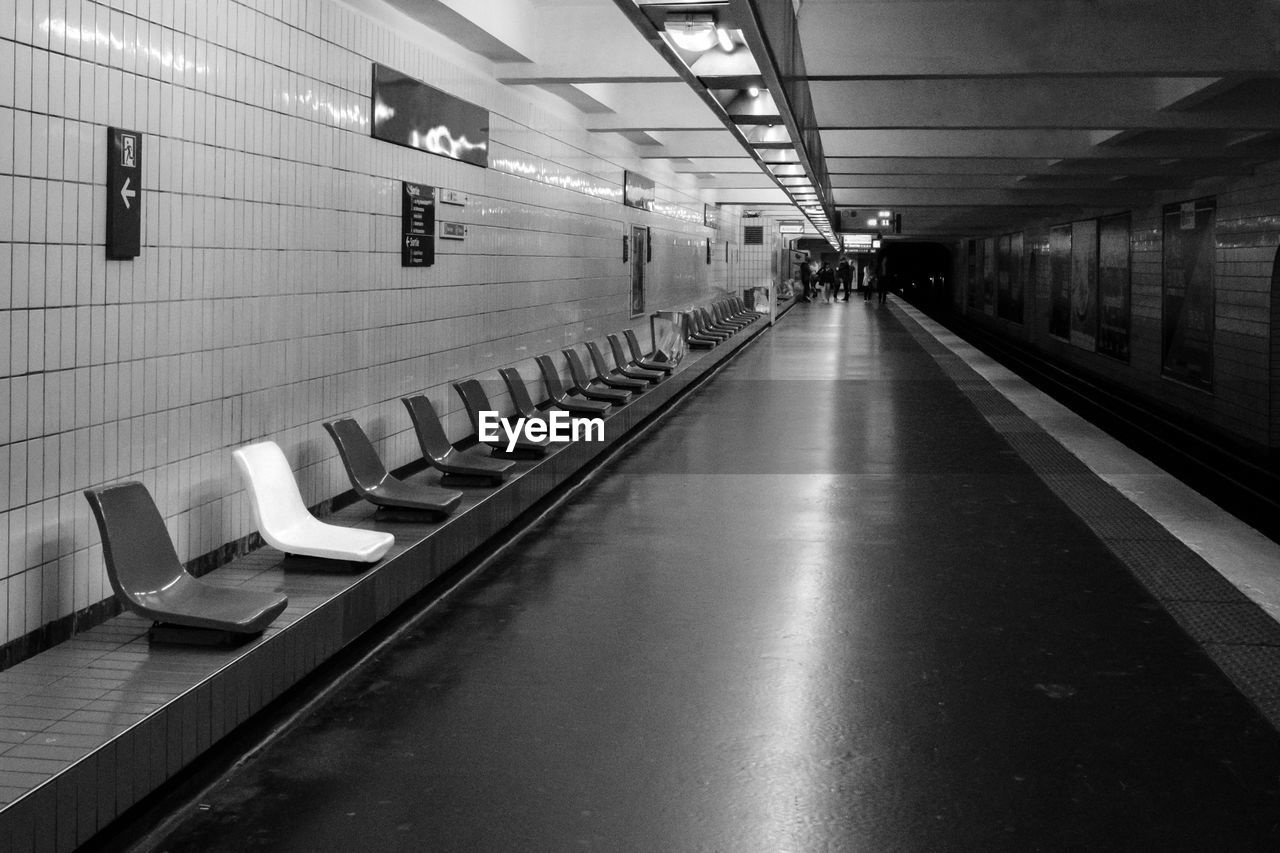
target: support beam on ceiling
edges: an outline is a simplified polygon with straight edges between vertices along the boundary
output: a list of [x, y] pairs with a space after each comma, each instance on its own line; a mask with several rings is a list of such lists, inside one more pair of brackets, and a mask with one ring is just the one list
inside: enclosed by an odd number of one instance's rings
[[1207, 5], [1201, 0], [1130, 0], [1121, 3], [1080, 0], [968, 2], [964, 0], [929, 2], [810, 0], [800, 8], [799, 23], [811, 77], [874, 78], [888, 76], [1074, 76], [1107, 75], [1216, 77], [1242, 73], [1271, 74], [1280, 66], [1280, 5], [1268, 0], [1237, 0], [1221, 5]]

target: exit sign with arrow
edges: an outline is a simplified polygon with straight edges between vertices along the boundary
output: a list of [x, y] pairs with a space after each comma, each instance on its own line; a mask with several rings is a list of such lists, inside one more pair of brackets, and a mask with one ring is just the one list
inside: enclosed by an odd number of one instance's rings
[[108, 127], [107, 197], [107, 257], [111, 259], [131, 259], [140, 256], [142, 198], [142, 135], [135, 131]]

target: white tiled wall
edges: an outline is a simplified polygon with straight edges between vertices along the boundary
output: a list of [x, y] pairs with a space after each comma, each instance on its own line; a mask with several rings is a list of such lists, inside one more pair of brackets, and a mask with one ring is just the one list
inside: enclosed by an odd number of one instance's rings
[[[99, 545], [81, 489], [124, 479], [140, 479], [152, 490], [184, 560], [251, 533], [251, 519], [228, 450], [266, 436], [279, 442], [296, 466], [305, 499], [314, 504], [348, 487], [320, 422], [349, 413], [360, 419], [394, 467], [418, 454], [399, 395], [428, 390], [456, 437], [464, 430], [449, 383], [629, 325], [629, 278], [620, 243], [632, 224], [650, 225], [655, 242], [647, 295], [652, 308], [693, 301], [717, 280], [705, 259], [702, 201], [694, 191], [620, 143], [582, 130], [577, 113], [541, 92], [498, 85], [486, 62], [421, 29], [392, 26], [330, 0], [0, 0], [0, 385], [0, 643], [109, 597]], [[492, 168], [484, 169], [372, 140], [368, 130], [370, 65], [376, 60], [492, 110]], [[105, 129], [110, 124], [144, 132], [143, 255], [132, 263], [105, 260]], [[438, 218], [468, 225], [465, 242], [437, 241], [438, 263], [427, 271], [399, 267], [399, 183], [404, 179], [469, 193], [467, 207], [439, 206]], [[624, 208], [620, 202], [623, 169], [638, 169], [659, 182], [659, 200], [683, 219]]]

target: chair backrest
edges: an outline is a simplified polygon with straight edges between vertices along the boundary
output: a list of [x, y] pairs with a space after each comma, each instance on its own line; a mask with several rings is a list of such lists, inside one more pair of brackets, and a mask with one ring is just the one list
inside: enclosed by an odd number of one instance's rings
[[561, 382], [560, 377], [549, 355], [539, 355], [534, 359], [538, 365], [549, 395], [554, 400], [563, 397], [566, 392]]
[[529, 393], [526, 385], [520, 373], [515, 368], [503, 368], [498, 371], [510, 393], [516, 413], [527, 418], [536, 417], [540, 414]]
[[634, 360], [640, 360], [646, 357], [639, 343], [637, 336], [633, 330], [628, 329], [623, 332]]
[[424, 458], [442, 461], [452, 448], [434, 407], [427, 396], [421, 394], [402, 398], [402, 402], [409, 412]]
[[453, 387], [462, 400], [473, 428], [478, 435], [480, 429], [480, 411], [496, 411], [491, 405], [487, 396], [478, 380], [473, 378], [454, 383]]
[[276, 531], [286, 529], [309, 514], [288, 461], [280, 447], [273, 441], [263, 441], [236, 449], [232, 455], [245, 483], [257, 527], [262, 531]]
[[685, 314], [689, 322], [689, 332], [696, 335], [702, 335], [704, 331], [702, 320], [700, 316], [696, 310], [691, 310]]
[[608, 375], [613, 369], [608, 364], [606, 359], [595, 342], [591, 341], [586, 343], [586, 347], [589, 355], [596, 370], [598, 378]]
[[613, 354], [615, 363], [621, 367], [632, 360], [627, 358], [624, 349], [620, 340], [616, 334], [609, 334], [607, 339]]
[[358, 423], [353, 418], [344, 418], [322, 424], [334, 441], [342, 461], [354, 488], [359, 492], [373, 491], [390, 476], [372, 443]]
[[588, 376], [587, 372], [576, 350], [570, 348], [562, 351], [569, 365], [571, 375], [576, 385], [581, 388], [585, 388], [590, 384], [591, 380]]
[[153, 593], [190, 578], [179, 559], [162, 517], [148, 491], [140, 482], [131, 481], [99, 489], [89, 489], [84, 492], [99, 527], [108, 577], [115, 593], [128, 601], [136, 604], [138, 594]]

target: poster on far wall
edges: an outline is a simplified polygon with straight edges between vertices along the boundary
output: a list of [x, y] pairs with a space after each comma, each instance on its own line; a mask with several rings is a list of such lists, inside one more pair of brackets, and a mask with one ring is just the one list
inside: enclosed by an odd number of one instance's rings
[[1131, 229], [1130, 216], [1128, 213], [1099, 220], [1098, 247], [1098, 277], [1099, 319], [1097, 349], [1099, 353], [1125, 361], [1129, 359], [1130, 303], [1130, 233]]
[[981, 294], [979, 276], [980, 262], [979, 258], [980, 250], [980, 241], [971, 238], [968, 242], [967, 261], [967, 275], [965, 281], [965, 306], [969, 309], [976, 310], [980, 308], [980, 298]]
[[1003, 319], [1008, 311], [1010, 279], [1010, 235], [1006, 234], [999, 237], [997, 245], [996, 285], [996, 316]]
[[1070, 293], [1072, 248], [1072, 229], [1069, 224], [1050, 228], [1050, 316], [1049, 331], [1051, 335], [1064, 339], [1070, 337], [1070, 323], [1071, 297]]
[[1163, 228], [1162, 362], [1163, 374], [1198, 387], [1212, 388], [1212, 356], [1214, 309], [1214, 279], [1216, 198], [1207, 198], [1164, 207]]
[[1024, 237], [1022, 233], [1003, 235], [1000, 239], [997, 278], [997, 297], [996, 314], [1000, 319], [1017, 323], [1023, 323], [1023, 278], [1022, 274]]
[[1072, 223], [1070, 309], [1070, 340], [1073, 345], [1091, 351], [1096, 349], [1098, 321], [1097, 296], [1097, 239], [1098, 227], [1096, 219]]
[[1009, 274], [1010, 278], [1008, 314], [1005, 319], [1017, 323], [1024, 323], [1024, 278], [1023, 273], [1024, 251], [1024, 234], [1020, 232], [1010, 236], [1010, 265]]
[[996, 265], [996, 241], [993, 236], [982, 241], [983, 256], [982, 261], [982, 284], [983, 312], [989, 315], [995, 315]]

